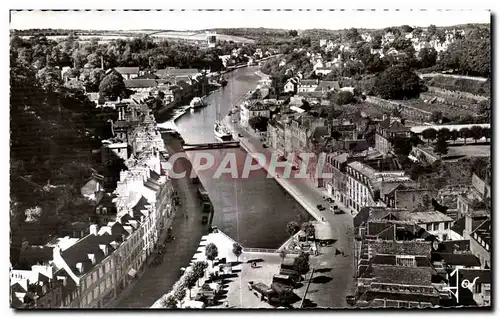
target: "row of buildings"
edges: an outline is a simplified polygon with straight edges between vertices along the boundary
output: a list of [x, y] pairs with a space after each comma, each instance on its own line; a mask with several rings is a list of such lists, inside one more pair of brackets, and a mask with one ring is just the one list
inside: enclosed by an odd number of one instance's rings
[[[154, 71], [150, 70], [140, 70], [139, 67], [115, 67], [117, 68], [107, 70], [106, 75], [113, 70], [119, 73], [123, 77], [125, 88], [133, 92], [132, 98], [138, 101], [147, 101], [153, 98], [161, 100], [161, 109], [168, 109], [183, 102], [188, 102], [192, 97], [205, 95], [209, 89], [209, 79], [206, 71], [201, 71], [197, 69], [182, 69], [171, 67]], [[86, 68], [80, 70], [80, 76], [76, 78], [69, 76], [71, 68], [65, 66], [61, 71], [61, 75], [66, 85], [74, 86], [78, 83], [80, 87], [84, 88], [83, 84], [85, 79], [94, 69]], [[95, 102], [98, 107], [103, 106], [113, 107], [115, 103], [99, 99], [99, 92], [89, 92], [87, 95], [91, 101]]]
[[118, 104], [119, 119], [114, 123], [114, 139], [103, 143], [101, 154], [104, 162], [125, 160], [127, 170], [121, 171], [117, 177], [117, 187], [113, 192], [106, 191], [104, 176], [96, 174], [84, 184], [80, 193], [89, 200], [94, 210], [93, 216], [89, 222], [80, 222], [79, 231], [69, 231], [69, 236], [56, 238], [45, 246], [33, 246], [28, 243], [23, 244], [18, 264], [11, 265], [10, 276], [10, 296], [11, 306], [17, 308], [103, 308], [119, 295], [143, 269], [149, 257], [156, 247], [161, 233], [166, 228], [174, 213], [172, 198], [173, 189], [165, 168], [163, 141], [150, 110], [147, 106], [131, 102]]
[[[491, 210], [488, 203], [491, 199], [491, 171], [485, 176], [472, 175], [471, 184], [437, 189], [423, 188], [404, 171], [395, 154], [395, 140], [408, 140], [419, 136], [423, 131], [404, 125], [399, 117], [385, 115], [381, 118], [368, 118], [345, 112], [333, 119], [322, 118], [310, 111], [296, 112], [289, 102], [272, 114], [268, 124], [266, 142], [272, 151], [276, 152], [296, 167], [307, 170], [311, 182], [317, 187], [325, 189], [328, 196], [339, 206], [353, 215], [357, 236], [355, 256], [357, 283], [357, 289], [354, 298], [356, 307], [367, 307], [401, 308], [467, 305], [491, 306]], [[302, 81], [298, 79], [297, 84], [303, 83], [302, 90], [309, 89], [313, 91], [320, 85], [317, 80]], [[317, 175], [318, 168], [332, 175], [326, 178]], [[466, 279], [476, 284], [462, 288], [461, 282]], [[303, 155], [313, 154], [313, 158], [308, 160]], [[372, 142], [368, 140], [370, 133]]]
[[[457, 240], [440, 241], [429, 229], [429, 225], [421, 223], [420, 216], [403, 210], [382, 208], [367, 208], [355, 217], [354, 221], [357, 231], [355, 256], [357, 284], [354, 304], [358, 307], [400, 308], [420, 308], [441, 306], [445, 307], [461, 305], [466, 306], [491, 306], [491, 265], [480, 256], [489, 251], [491, 246], [491, 222], [488, 216], [477, 222], [471, 221], [472, 215], [468, 214], [466, 220], [470, 237]], [[466, 279], [470, 284], [462, 284]], [[424, 218], [429, 219], [429, 212]]]

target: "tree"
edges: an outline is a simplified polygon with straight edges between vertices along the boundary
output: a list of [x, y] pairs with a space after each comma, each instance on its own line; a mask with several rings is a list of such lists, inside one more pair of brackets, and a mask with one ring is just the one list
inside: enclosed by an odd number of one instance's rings
[[432, 48], [423, 47], [419, 52], [418, 57], [419, 55], [420, 64], [422, 68], [426, 68], [434, 66], [436, 63], [437, 57], [437, 53], [435, 49], [431, 47]]
[[295, 221], [291, 221], [287, 223], [286, 229], [289, 236], [292, 236], [297, 233], [300, 229], [300, 228], [299, 224]]
[[465, 145], [467, 141], [468, 140], [466, 139], [471, 137], [471, 132], [469, 128], [465, 127], [459, 130], [459, 136], [464, 139], [464, 140]]
[[482, 138], [483, 133], [482, 132], [482, 127], [480, 126], [472, 126], [470, 129], [470, 137], [472, 137], [475, 141], [476, 144], [477, 142], [477, 140], [481, 138]]
[[357, 29], [355, 28], [350, 28], [350, 29], [346, 31], [345, 35], [347, 40], [353, 43], [357, 42], [361, 40], [361, 37]]
[[442, 154], [447, 154], [448, 152], [448, 145], [446, 140], [442, 135], [438, 135], [437, 141], [434, 147], [434, 151], [437, 153]]
[[104, 77], [99, 86], [99, 92], [101, 96], [109, 100], [115, 100], [119, 97], [125, 97], [126, 90], [123, 78], [117, 71], [113, 69], [109, 74]]
[[294, 261], [294, 267], [297, 272], [302, 275], [305, 274], [309, 271], [310, 267], [309, 260], [309, 253], [304, 252], [300, 252], [299, 256], [296, 257]]
[[411, 26], [407, 25], [403, 25], [402, 27], [401, 25], [401, 31], [403, 31], [405, 33], [410, 33], [414, 30], [413, 29]]
[[263, 132], [263, 131], [267, 131], [267, 126], [269, 118], [261, 116], [257, 116], [249, 119], [249, 124], [252, 129], [257, 130]]
[[198, 278], [194, 272], [192, 271], [188, 271], [190, 272], [185, 273], [185, 285], [186, 287], [189, 291], [189, 298], [191, 298], [191, 290], [196, 284], [198, 280]]
[[433, 111], [431, 114], [431, 121], [435, 123], [440, 123], [441, 119], [442, 121], [443, 116], [441, 111]]
[[218, 251], [217, 246], [213, 243], [209, 243], [206, 247], [205, 252], [206, 258], [212, 262], [212, 268], [213, 266], [213, 262], [218, 255]]
[[192, 271], [197, 278], [198, 286], [199, 284], [199, 280], [204, 277], [206, 268], [208, 267], [208, 263], [204, 261], [197, 261], [199, 262], [195, 262], [192, 267]]
[[436, 130], [432, 128], [429, 128], [422, 131], [422, 135], [427, 141], [429, 144], [429, 140], [433, 140], [435, 139], [437, 135], [437, 131]]
[[281, 250], [279, 254], [281, 259], [282, 259], [283, 262], [285, 258], [286, 258], [287, 254], [286, 250], [282, 249], [284, 250]]
[[450, 136], [449, 138], [455, 143], [459, 136], [459, 132], [456, 130], [451, 130], [450, 132]]
[[242, 253], [242, 246], [238, 243], [235, 242], [233, 245], [233, 249], [232, 250], [233, 254], [237, 257], [237, 261], [239, 261], [239, 257]]
[[162, 306], [163, 308], [172, 309], [176, 309], [177, 307], [178, 301], [175, 297], [174, 295], [169, 293], [166, 297], [162, 298]]
[[54, 92], [59, 91], [62, 83], [60, 75], [60, 71], [52, 67], [47, 66], [39, 70], [36, 75], [38, 82], [42, 88], [48, 92]]
[[303, 222], [301, 226], [302, 232], [303, 230], [306, 235], [307, 239], [309, 239], [309, 237], [314, 237], [315, 233], [315, 229], [314, 225], [310, 222]]
[[482, 137], [486, 138], [486, 140], [491, 139], [491, 128], [489, 127], [484, 127], [482, 130]]
[[186, 289], [183, 283], [178, 283], [180, 284], [175, 284], [173, 288], [173, 294], [174, 298], [180, 301], [181, 301], [185, 298], [186, 294]]
[[444, 128], [440, 129], [437, 133], [438, 138], [440, 135], [443, 139], [447, 140], [450, 139], [451, 135], [451, 133], [449, 129], [447, 128]]
[[427, 194], [426, 194], [422, 196], [422, 204], [424, 208], [425, 209], [427, 210], [431, 204], [431, 200]]
[[397, 65], [388, 68], [376, 78], [374, 88], [376, 94], [385, 99], [403, 99], [407, 98], [418, 97], [421, 87], [419, 77], [406, 66]]
[[409, 138], [406, 138], [397, 136], [393, 138], [392, 143], [394, 150], [395, 154], [400, 156], [407, 157], [410, 153], [412, 149], [412, 146]]
[[335, 103], [338, 105], [343, 105], [351, 103], [354, 101], [354, 97], [352, 93], [349, 91], [340, 91], [335, 97]]
[[437, 27], [436, 26], [431, 24], [427, 29], [427, 31], [430, 37], [431, 37], [436, 33], [437, 29]]
[[299, 33], [295, 30], [291, 30], [288, 32], [289, 36], [294, 37], [296, 37], [298, 34]]

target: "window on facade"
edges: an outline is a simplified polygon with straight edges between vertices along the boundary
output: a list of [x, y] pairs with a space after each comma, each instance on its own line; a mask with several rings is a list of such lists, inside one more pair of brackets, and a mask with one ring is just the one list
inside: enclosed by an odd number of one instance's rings
[[443, 234], [442, 239], [444, 241], [446, 241], [448, 237], [447, 238], [447, 234]]
[[86, 280], [86, 284], [85, 288], [89, 288], [90, 287], [92, 283], [92, 279], [91, 275], [89, 275]]
[[98, 279], [98, 273], [96, 270], [93, 274], [93, 282], [96, 282]]
[[93, 298], [92, 299], [92, 294], [90, 291], [87, 295], [87, 303], [85, 304], [89, 304], [91, 303]]
[[444, 222], [444, 227], [445, 229], [449, 229], [450, 227], [450, 222]]
[[426, 226], [426, 230], [428, 231], [432, 230], [432, 223], [428, 223]]
[[433, 230], [436, 231], [437, 231], [439, 227], [439, 223], [433, 223]]

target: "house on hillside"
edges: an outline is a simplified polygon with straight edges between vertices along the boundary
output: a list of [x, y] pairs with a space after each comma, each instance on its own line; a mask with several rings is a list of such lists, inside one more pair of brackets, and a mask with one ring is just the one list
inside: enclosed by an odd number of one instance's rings
[[128, 80], [136, 78], [140, 75], [139, 72], [139, 67], [115, 67], [117, 68], [113, 68], [120, 74], [121, 74], [124, 80]]

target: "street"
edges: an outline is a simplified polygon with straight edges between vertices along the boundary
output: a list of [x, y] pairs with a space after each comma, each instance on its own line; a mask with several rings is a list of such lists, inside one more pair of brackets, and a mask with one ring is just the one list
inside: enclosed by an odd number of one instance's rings
[[[200, 202], [196, 192], [198, 188], [197, 185], [190, 182], [189, 176], [191, 169], [191, 163], [186, 159], [179, 159], [175, 161], [174, 167], [176, 171], [187, 170], [187, 177], [180, 179], [172, 179], [173, 185], [179, 196], [181, 205], [177, 207], [176, 216], [172, 225], [172, 234], [176, 239], [167, 244], [162, 263], [156, 266], [152, 265], [140, 276], [134, 286], [126, 290], [120, 295], [116, 301], [116, 308], [148, 308], [165, 293], [169, 292], [173, 285], [179, 278], [181, 274], [180, 268], [188, 265], [196, 251], [202, 236], [207, 233], [208, 226], [201, 223], [202, 216], [200, 210]], [[169, 153], [175, 153], [182, 149], [179, 141], [169, 136], [164, 135], [165, 144]]]
[[[338, 286], [344, 286], [341, 293], [335, 295], [335, 306], [343, 306], [346, 296], [354, 291], [354, 280], [355, 266], [354, 251], [355, 247], [354, 242], [354, 236], [353, 219], [347, 208], [339, 204], [338, 205], [345, 213], [336, 215], [328, 208], [322, 211], [318, 210], [316, 205], [321, 204], [324, 206], [329, 206], [322, 197], [326, 194], [305, 179], [291, 178], [282, 178], [284, 168], [276, 168], [277, 178], [274, 179], [280, 184], [303, 205], [306, 210], [319, 221], [328, 222], [331, 226], [334, 236], [338, 239], [335, 243], [335, 247], [347, 254], [346, 257], [338, 258], [338, 263], [333, 273], [333, 278]], [[265, 155], [268, 164], [272, 153], [269, 148], [264, 148], [259, 138], [254, 136], [238, 124], [233, 124], [229, 116], [225, 118], [226, 125], [237, 134], [241, 134], [240, 142], [242, 146], [253, 153], [260, 153]]]

